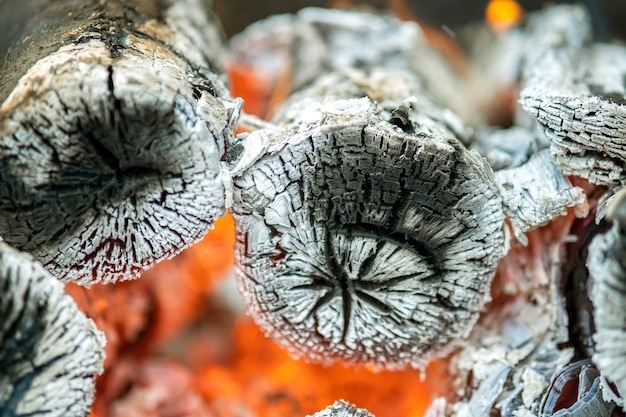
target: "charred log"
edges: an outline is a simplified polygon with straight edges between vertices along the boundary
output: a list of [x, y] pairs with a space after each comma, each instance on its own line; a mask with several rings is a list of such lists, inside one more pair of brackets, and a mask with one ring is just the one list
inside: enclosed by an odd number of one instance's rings
[[[336, 360], [354, 363], [369, 363], [379, 367], [398, 368], [410, 365], [421, 368], [433, 357], [444, 354], [453, 342], [468, 333], [489, 295], [489, 286], [504, 245], [502, 204], [489, 165], [477, 154], [466, 149], [436, 115], [443, 114], [433, 107], [429, 112], [418, 111], [429, 99], [408, 101], [393, 109], [379, 108], [369, 97], [362, 97], [352, 78], [352, 86], [362, 98], [334, 99], [316, 98], [289, 103], [284, 113], [286, 122], [277, 129], [252, 133], [268, 150], [234, 178], [233, 213], [237, 223], [236, 257], [239, 285], [253, 317], [270, 336], [297, 355], [321, 362]], [[350, 77], [335, 76], [337, 91], [346, 91]], [[376, 80], [362, 72], [362, 80]]]
[[[237, 112], [220, 75], [221, 39], [216, 22], [198, 1], [160, 2], [124, 0], [103, 2], [87, 0], [52, 2], [30, 0], [27, 9], [37, 10], [9, 32], [11, 45], [0, 66], [0, 182], [0, 236], [14, 246], [31, 253], [58, 278], [86, 284], [133, 278], [156, 262], [172, 256], [203, 237], [215, 219], [223, 214], [226, 201], [225, 178], [220, 160]], [[1, 19], [10, 20], [16, 0], [2, 3]]]
[[583, 7], [577, 6], [559, 6], [537, 15], [531, 22], [529, 32], [529, 42], [533, 42], [526, 59], [520, 102], [525, 110], [537, 121], [551, 140], [551, 150], [556, 162], [566, 175], [575, 175], [586, 179], [595, 184], [608, 185], [623, 184], [626, 180], [626, 144], [623, 139], [626, 134], [626, 117], [624, 76], [626, 72], [626, 48], [616, 44], [592, 44], [590, 20]]
[[29, 255], [19, 252], [0, 242], [0, 334], [0, 416], [48, 416], [81, 417], [88, 415], [95, 395], [95, 375], [102, 372], [104, 338], [92, 322], [80, 312], [71, 298], [63, 293], [63, 286]]

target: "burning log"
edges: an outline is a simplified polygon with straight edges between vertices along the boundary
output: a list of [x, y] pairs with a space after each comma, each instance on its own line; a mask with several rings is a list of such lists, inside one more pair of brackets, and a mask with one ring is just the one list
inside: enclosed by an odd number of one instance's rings
[[337, 76], [331, 89], [324, 78], [310, 90], [337, 91], [341, 94], [351, 90], [363, 98], [334, 99], [332, 94], [325, 98], [298, 101], [285, 109], [286, 123], [273, 130], [252, 133], [246, 140], [267, 144], [267, 151], [249, 168], [243, 170], [234, 178], [233, 214], [237, 224], [236, 256], [240, 288], [257, 323], [280, 344], [285, 345], [297, 355], [321, 362], [340, 360], [353, 363], [370, 363], [378, 367], [399, 368], [409, 365], [422, 368], [431, 358], [445, 354], [451, 342], [469, 332], [488, 296], [488, 289], [504, 245], [502, 204], [490, 168], [479, 155], [464, 148], [437, 115], [445, 114], [424, 96], [414, 96], [403, 101], [394, 95], [384, 101], [386, 84], [377, 85], [378, 79], [392, 80], [416, 94], [419, 90], [410, 76], [386, 71], [386, 77], [365, 72], [356, 76], [359, 82], [370, 87], [382, 103], [380, 108], [361, 91], [353, 78]]
[[[0, 183], [0, 236], [10, 244], [33, 254], [49, 271], [62, 280], [88, 284], [134, 278], [160, 260], [171, 257], [204, 236], [216, 218], [224, 214], [228, 177], [220, 160], [238, 114], [237, 102], [231, 101], [219, 72], [222, 46], [217, 23], [199, 1], [191, 0], [167, 3], [128, 0], [59, 2], [32, 1], [4, 1], [1, 7], [2, 27], [7, 27], [11, 46], [1, 64], [0, 95]], [[13, 10], [37, 10], [15, 23]]]
[[529, 25], [529, 42], [532, 46], [526, 58], [520, 102], [525, 110], [539, 123], [551, 141], [551, 152], [561, 170], [567, 175], [575, 175], [586, 179], [595, 184], [608, 185], [624, 184], [625, 180], [626, 144], [623, 139], [626, 134], [626, 111], [624, 107], [626, 92], [624, 77], [626, 73], [626, 48], [618, 45], [592, 43], [589, 17], [582, 6], [561, 6], [539, 15]]
[[430, 96], [444, 103], [467, 120], [483, 120], [468, 96], [464, 78], [460, 76], [446, 57], [434, 49], [428, 42], [424, 32], [417, 23], [403, 22], [393, 17], [368, 13], [311, 8], [306, 8], [295, 14], [276, 15], [254, 23], [232, 39], [230, 45], [232, 60], [236, 67], [252, 70], [266, 84], [273, 85], [277, 91], [269, 99], [269, 109], [264, 109], [263, 116], [272, 112], [292, 91], [296, 91], [310, 83], [323, 74], [348, 68], [361, 68], [398, 69], [417, 74]]
[[337, 402], [323, 410], [312, 415], [307, 417], [375, 417], [366, 410], [357, 408], [353, 405], [343, 400], [338, 400]]
[[[526, 242], [524, 233], [566, 213], [566, 208], [585, 204], [583, 190], [572, 186], [544, 152], [520, 167], [493, 172], [484, 159], [461, 144], [481, 145], [455, 114], [431, 98], [428, 79], [401, 69], [386, 69], [380, 50], [362, 61], [328, 62], [338, 71], [325, 75], [318, 74], [313, 84], [294, 92], [275, 116], [276, 126], [242, 137], [244, 151], [231, 162], [234, 179], [234, 214], [238, 224], [237, 257], [240, 287], [254, 317], [270, 336], [299, 356], [318, 361], [339, 360], [385, 367], [422, 366], [430, 359], [447, 353], [456, 340], [468, 334], [489, 295], [489, 286], [498, 260], [505, 250], [503, 209], [509, 217], [518, 240]], [[337, 26], [329, 30], [339, 39], [353, 39], [351, 30]], [[249, 39], [242, 34], [237, 44], [252, 46], [258, 35], [253, 29]], [[327, 41], [327, 57], [348, 46]], [[307, 78], [311, 67], [292, 74], [292, 79]], [[293, 32], [298, 33], [302, 12], [295, 20]], [[358, 20], [361, 15], [342, 12], [333, 18], [345, 15]], [[410, 59], [399, 66], [410, 67]], [[424, 67], [432, 69], [424, 57]]]
[[0, 244], [0, 347], [0, 415], [16, 416], [48, 415], [74, 417], [82, 417], [88, 414], [95, 395], [95, 373], [102, 373], [104, 339], [93, 323], [80, 312], [70, 297], [63, 294], [63, 286], [30, 256], [12, 249], [5, 242]]

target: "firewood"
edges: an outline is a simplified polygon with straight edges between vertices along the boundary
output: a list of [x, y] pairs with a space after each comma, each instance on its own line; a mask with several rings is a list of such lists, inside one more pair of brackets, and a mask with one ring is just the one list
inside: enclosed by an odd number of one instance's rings
[[364, 409], [360, 409], [349, 403], [343, 400], [338, 400], [332, 405], [323, 410], [316, 413], [309, 417], [374, 417], [371, 413]]
[[29, 255], [19, 252], [0, 241], [0, 333], [0, 416], [44, 416], [83, 417], [88, 415], [95, 393], [95, 375], [102, 372], [104, 338], [92, 322], [80, 312], [71, 298], [63, 293], [63, 286]]
[[314, 8], [305, 8], [294, 14], [277, 15], [254, 23], [233, 38], [230, 43], [230, 51], [235, 62], [239, 65], [254, 69], [288, 90], [284, 94], [284, 99], [291, 92], [299, 90], [325, 73], [353, 68], [399, 69], [412, 72], [424, 80], [424, 84], [430, 96], [443, 103], [466, 120], [483, 120], [466, 91], [466, 83], [446, 57], [430, 45], [422, 28], [414, 22], [404, 22], [392, 16], [363, 12]]
[[[433, 101], [415, 95], [394, 109], [377, 106], [369, 97], [338, 99], [330, 98], [312, 99], [285, 109], [286, 122], [271, 130], [252, 132], [258, 143], [267, 143], [267, 152], [233, 178], [233, 215], [237, 223], [236, 256], [238, 283], [254, 319], [272, 337], [295, 354], [317, 362], [341, 361], [389, 368], [422, 367], [432, 358], [444, 354], [454, 341], [468, 333], [489, 295], [489, 286], [504, 246], [502, 203], [490, 168], [477, 153], [468, 151], [437, 116], [445, 113], [434, 107], [426, 112], [419, 111]], [[379, 73], [363, 71], [357, 79], [372, 87]], [[351, 76], [336, 75], [338, 91], [344, 91]], [[389, 102], [377, 89], [382, 106]], [[390, 71], [389, 79], [398, 74]]]
[[[227, 176], [220, 161], [238, 112], [238, 102], [231, 101], [219, 71], [222, 53], [219, 26], [198, 0], [165, 3], [128, 0], [53, 2], [29, 0], [26, 7], [35, 12], [8, 34], [13, 43], [0, 65], [0, 183], [0, 236], [13, 246], [32, 253], [54, 275], [63, 280], [87, 284], [134, 278], [158, 261], [172, 256], [201, 238], [225, 209]], [[11, 12], [18, 1], [2, 2], [0, 26], [13, 17]]]
[[[593, 360], [597, 365], [605, 379], [614, 385], [621, 396], [620, 404], [626, 411], [626, 406], [623, 400], [626, 396], [626, 335], [624, 331], [626, 327], [626, 314], [624, 310], [626, 305], [626, 194], [623, 189], [616, 197], [609, 208], [608, 218], [613, 222], [611, 229], [606, 233], [595, 237], [589, 247], [587, 263], [591, 280], [591, 298], [594, 308], [594, 320], [596, 331], [594, 338], [596, 351], [593, 356]], [[613, 389], [607, 385], [604, 390], [609, 392]]]
[[595, 184], [608, 185], [623, 184], [626, 180], [626, 143], [623, 138], [626, 134], [626, 90], [623, 80], [626, 73], [626, 48], [618, 45], [592, 43], [590, 21], [583, 6], [559, 6], [538, 14], [529, 25], [529, 46], [523, 73], [520, 100], [522, 107], [537, 121], [551, 141], [551, 152], [561, 170], [567, 175], [575, 175], [586, 179]]

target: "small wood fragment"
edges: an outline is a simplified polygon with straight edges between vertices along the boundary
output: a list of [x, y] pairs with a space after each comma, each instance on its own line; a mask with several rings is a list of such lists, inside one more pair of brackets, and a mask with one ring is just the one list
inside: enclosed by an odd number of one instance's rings
[[544, 150], [531, 157], [528, 162], [517, 168], [505, 169], [495, 172], [496, 179], [502, 196], [505, 212], [509, 218], [516, 238], [523, 244], [527, 244], [526, 232], [540, 226], [544, 225], [558, 217], [566, 214], [568, 207], [581, 206], [586, 202], [586, 196], [581, 188], [572, 186], [552, 160], [548, 150]]
[[[134, 278], [158, 261], [172, 256], [203, 237], [215, 219], [223, 215], [226, 202], [225, 168], [220, 161], [237, 115], [237, 103], [231, 101], [219, 71], [222, 51], [219, 26], [199, 1], [159, 2], [132, 0], [53, 2], [30, 0], [29, 5], [34, 12], [13, 34], [13, 45], [0, 65], [0, 183], [0, 236], [12, 245], [31, 253], [59, 279], [86, 284]], [[15, 0], [0, 5], [1, 19], [10, 19]]]
[[307, 417], [375, 417], [370, 412], [364, 409], [357, 408], [356, 406], [347, 402], [343, 400], [338, 400], [332, 405], [323, 410], [316, 413]]
[[[433, 119], [407, 108], [384, 111], [367, 97], [340, 100], [311, 100], [305, 110], [293, 112], [294, 118], [278, 128], [263, 133], [269, 145], [266, 154], [234, 178], [233, 214], [237, 223], [236, 255], [238, 283], [254, 319], [271, 337], [295, 354], [318, 362], [343, 361], [389, 368], [422, 367], [432, 358], [444, 354], [457, 339], [467, 335], [489, 295], [489, 285], [504, 246], [502, 204], [489, 167], [479, 155], [468, 150]], [[404, 125], [396, 120], [400, 111], [406, 116]]]
[[63, 286], [29, 255], [19, 252], [0, 241], [0, 333], [0, 416], [46, 416], [83, 417], [88, 415], [95, 395], [95, 375], [102, 372], [104, 337], [96, 328], [93, 322], [80, 312], [71, 298], [63, 293]]

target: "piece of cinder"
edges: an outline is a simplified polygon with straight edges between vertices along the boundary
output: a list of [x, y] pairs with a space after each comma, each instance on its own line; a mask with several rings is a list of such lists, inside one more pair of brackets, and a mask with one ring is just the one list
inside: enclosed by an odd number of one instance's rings
[[458, 140], [441, 132], [447, 131], [433, 119], [411, 113], [411, 100], [392, 111], [383, 110], [368, 97], [344, 99], [310, 100], [296, 118], [273, 130], [254, 132], [268, 144], [267, 153], [233, 179], [233, 214], [237, 223], [236, 254], [238, 282], [252, 316], [268, 335], [297, 355], [318, 362], [368, 363], [380, 368], [423, 367], [431, 358], [444, 354], [452, 342], [468, 333], [489, 295], [489, 286], [503, 249], [503, 206], [490, 168], [479, 154], [467, 150]]
[[[87, 284], [133, 278], [159, 260], [172, 256], [203, 237], [215, 219], [224, 213], [227, 192], [221, 159], [238, 112], [237, 102], [231, 101], [219, 71], [222, 49], [219, 27], [200, 1], [192, 0], [165, 2], [132, 0], [47, 2], [42, 0], [8, 1], [0, 6], [1, 25], [8, 28], [6, 38], [11, 46], [0, 66], [0, 236], [13, 246], [31, 253], [59, 279]], [[12, 17], [24, 17], [19, 24], [10, 23]], [[20, 15], [23, 6], [32, 12]]]
[[364, 409], [357, 408], [356, 406], [347, 402], [343, 400], [338, 400], [333, 404], [322, 410], [308, 417], [374, 417], [371, 413]]
[[36, 416], [83, 417], [88, 415], [95, 395], [95, 375], [103, 371], [104, 350], [104, 335], [78, 309], [73, 300], [63, 293], [63, 286], [29, 255], [12, 249], [5, 242], [0, 242], [0, 334], [0, 416]]

